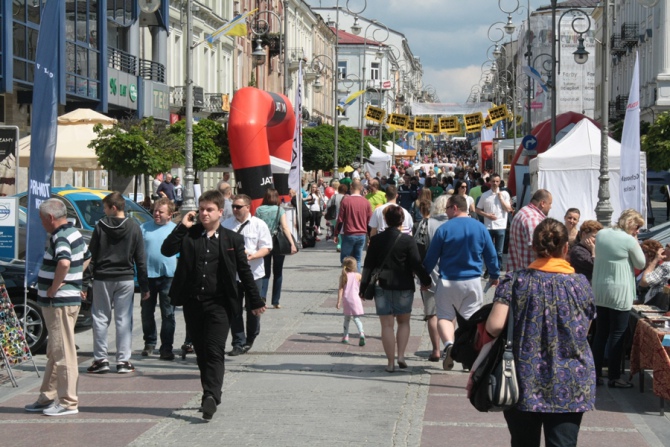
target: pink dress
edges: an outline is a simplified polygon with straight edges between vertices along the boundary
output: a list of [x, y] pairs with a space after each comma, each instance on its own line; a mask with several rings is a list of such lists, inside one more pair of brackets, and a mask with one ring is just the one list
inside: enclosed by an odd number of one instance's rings
[[354, 272], [347, 273], [347, 282], [343, 291], [343, 298], [342, 300], [344, 315], [355, 316], [364, 315], [362, 301], [359, 296], [360, 282], [358, 278], [358, 273]]

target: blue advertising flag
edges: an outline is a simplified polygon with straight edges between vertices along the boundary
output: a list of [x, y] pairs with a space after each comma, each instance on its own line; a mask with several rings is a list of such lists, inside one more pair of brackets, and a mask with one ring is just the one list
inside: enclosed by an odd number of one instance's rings
[[36, 281], [44, 252], [46, 237], [46, 233], [41, 223], [39, 212], [39, 205], [50, 197], [51, 178], [53, 173], [57, 134], [57, 117], [59, 74], [59, 43], [61, 36], [61, 15], [63, 2], [59, 0], [47, 0], [41, 14], [42, 18], [37, 43], [34, 78], [31, 131], [31, 147], [28, 184], [28, 202], [27, 206], [28, 222], [26, 241], [26, 269], [25, 286], [30, 285]]

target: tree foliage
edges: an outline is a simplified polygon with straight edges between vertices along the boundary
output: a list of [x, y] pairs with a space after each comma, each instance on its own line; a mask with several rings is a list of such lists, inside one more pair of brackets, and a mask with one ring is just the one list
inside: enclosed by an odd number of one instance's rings
[[183, 143], [173, 135], [168, 132], [165, 125], [155, 123], [151, 116], [140, 120], [136, 119], [121, 120], [111, 128], [104, 128], [99, 123], [94, 127], [97, 137], [87, 146], [94, 149], [101, 165], [105, 168], [126, 177], [145, 174], [153, 174], [167, 171], [172, 168], [173, 164], [180, 163], [183, 159], [182, 153]]
[[647, 153], [647, 165], [649, 170], [661, 171], [670, 169], [670, 113], [664, 112], [658, 116], [653, 124], [649, 126], [648, 132], [642, 138], [641, 149]]
[[[325, 124], [319, 126], [304, 128], [302, 133], [303, 137], [303, 168], [308, 171], [317, 170], [329, 170], [333, 167], [334, 161], [334, 127], [330, 125]], [[338, 166], [344, 166], [352, 164], [360, 155], [360, 133], [355, 129], [345, 126], [340, 126], [338, 130]], [[364, 148], [364, 156], [369, 158], [371, 151], [367, 144], [366, 144]]]
[[[193, 163], [195, 171], [204, 171], [219, 164], [230, 164], [230, 156], [229, 147], [227, 143], [227, 134], [221, 124], [215, 121], [207, 119], [203, 119], [193, 125]], [[186, 134], [185, 125], [185, 120], [181, 120], [171, 125], [168, 131], [173, 135], [178, 138], [183, 142], [183, 151], [185, 151], [185, 138]]]

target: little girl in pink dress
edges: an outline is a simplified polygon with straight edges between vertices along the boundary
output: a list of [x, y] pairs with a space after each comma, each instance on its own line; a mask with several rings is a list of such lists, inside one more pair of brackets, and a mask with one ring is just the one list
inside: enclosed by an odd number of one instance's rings
[[364, 315], [362, 300], [359, 296], [359, 292], [361, 276], [358, 272], [356, 259], [352, 257], [346, 257], [343, 261], [343, 266], [341, 275], [339, 280], [338, 297], [336, 309], [342, 307], [344, 312], [343, 337], [341, 342], [345, 344], [349, 342], [349, 325], [352, 318], [359, 332], [359, 346], [365, 346], [365, 337], [363, 327], [360, 316]]

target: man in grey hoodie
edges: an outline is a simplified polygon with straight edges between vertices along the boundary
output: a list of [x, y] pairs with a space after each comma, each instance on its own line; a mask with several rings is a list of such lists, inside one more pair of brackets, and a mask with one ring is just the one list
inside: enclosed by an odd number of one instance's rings
[[110, 370], [107, 358], [107, 347], [108, 329], [111, 319], [113, 307], [116, 332], [116, 373], [129, 373], [134, 371], [134, 367], [130, 361], [131, 352], [133, 299], [134, 293], [134, 281], [135, 267], [143, 299], [149, 297], [149, 288], [142, 233], [138, 223], [125, 215], [125, 200], [119, 192], [113, 192], [102, 199], [105, 216], [96, 225], [89, 245], [92, 256], [91, 261], [91, 272], [93, 276], [92, 325], [94, 341], [94, 363], [86, 370], [90, 373], [106, 373]]

